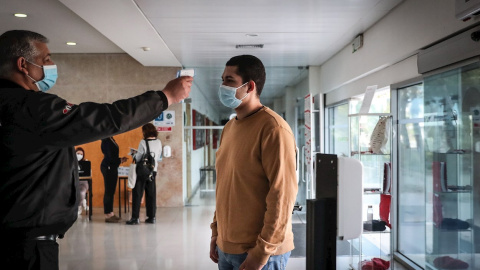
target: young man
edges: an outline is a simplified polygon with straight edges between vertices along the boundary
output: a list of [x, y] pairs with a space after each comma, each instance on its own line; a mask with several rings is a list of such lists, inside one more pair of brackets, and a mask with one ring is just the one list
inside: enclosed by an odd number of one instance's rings
[[170, 105], [188, 97], [193, 77], [184, 77], [170, 81], [162, 91], [149, 91], [133, 98], [117, 101], [112, 104], [83, 103], [78, 105], [71, 104], [55, 95], [44, 93], [55, 84], [57, 77], [57, 69], [51, 58], [47, 44], [48, 40], [42, 35], [30, 31], [14, 30], [3, 33], [0, 37], [0, 203], [0, 235], [2, 235], [0, 259], [3, 269], [58, 269], [58, 246], [56, 239], [61, 238], [77, 219], [79, 196], [78, 165], [74, 146], [112, 136], [138, 127], [152, 120]]
[[210, 257], [218, 266], [219, 270], [230, 269], [252, 270], [263, 269], [285, 269], [291, 251], [294, 247], [291, 217], [298, 189], [295, 170], [295, 143], [292, 131], [284, 119], [270, 109], [261, 104], [260, 97], [265, 81], [265, 68], [259, 59], [250, 55], [242, 55], [231, 58], [227, 63], [222, 78], [223, 82], [219, 90], [220, 101], [226, 106], [235, 109], [237, 116], [229, 121], [223, 129], [220, 146], [216, 155], [217, 182], [216, 187], [216, 209], [211, 227], [212, 233], [210, 248]]

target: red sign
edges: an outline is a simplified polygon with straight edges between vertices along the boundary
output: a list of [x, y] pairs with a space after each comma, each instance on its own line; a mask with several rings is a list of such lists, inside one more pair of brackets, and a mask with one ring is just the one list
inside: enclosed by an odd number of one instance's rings
[[170, 132], [172, 131], [172, 127], [157, 127], [157, 131], [160, 132]]

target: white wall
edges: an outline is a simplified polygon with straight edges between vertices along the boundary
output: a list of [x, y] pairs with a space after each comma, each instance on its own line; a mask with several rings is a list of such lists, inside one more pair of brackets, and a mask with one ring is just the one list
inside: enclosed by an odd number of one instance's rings
[[353, 54], [350, 46], [345, 47], [333, 57], [323, 64], [316, 75], [320, 78], [320, 88], [311, 90], [327, 94], [326, 103], [331, 104], [364, 92], [367, 86], [375, 84], [380, 88], [395, 83], [418, 76], [416, 58], [416, 54], [418, 50], [452, 34], [478, 21], [478, 19], [465, 22], [455, 19], [455, 1], [449, 0], [406, 0], [364, 33], [364, 46]]
[[191, 186], [193, 191], [199, 184], [200, 180], [200, 168], [204, 166], [205, 166], [206, 162], [207, 162], [204, 157], [205, 153], [204, 155], [207, 146], [202, 147], [196, 150], [192, 150], [191, 155]]

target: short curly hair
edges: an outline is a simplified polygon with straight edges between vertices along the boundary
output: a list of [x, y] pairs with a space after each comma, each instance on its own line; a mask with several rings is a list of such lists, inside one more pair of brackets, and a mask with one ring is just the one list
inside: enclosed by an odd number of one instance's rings
[[242, 77], [242, 83], [245, 83], [251, 80], [255, 82], [257, 90], [257, 95], [260, 96], [262, 92], [266, 79], [266, 73], [264, 65], [260, 59], [252, 55], [240, 55], [231, 58], [226, 64], [226, 66], [236, 66], [238, 75]]
[[144, 137], [144, 139], [151, 137], [155, 137], [155, 139], [158, 135], [158, 132], [154, 125], [152, 123], [148, 123], [142, 126], [142, 130]]

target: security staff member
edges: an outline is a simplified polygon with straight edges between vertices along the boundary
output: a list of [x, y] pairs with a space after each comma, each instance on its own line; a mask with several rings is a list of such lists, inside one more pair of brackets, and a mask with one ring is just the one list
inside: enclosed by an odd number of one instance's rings
[[183, 77], [170, 81], [162, 91], [149, 91], [136, 97], [117, 101], [112, 104], [99, 104], [90, 102], [74, 105], [55, 95], [45, 93], [56, 81], [57, 73], [47, 45], [48, 40], [42, 35], [30, 31], [14, 30], [3, 33], [0, 37], [0, 232], [2, 239], [0, 243], [0, 264], [2, 269], [58, 269], [58, 246], [56, 239], [61, 238], [76, 220], [79, 200], [78, 185], [78, 166], [74, 146], [94, 141], [136, 128], [152, 120], [170, 105], [188, 97], [193, 79], [192, 77]]

